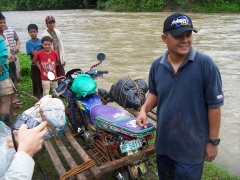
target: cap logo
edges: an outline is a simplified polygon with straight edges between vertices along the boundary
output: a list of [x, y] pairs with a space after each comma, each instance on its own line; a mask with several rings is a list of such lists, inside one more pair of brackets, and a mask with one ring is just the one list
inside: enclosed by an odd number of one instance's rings
[[191, 20], [187, 17], [185, 16], [179, 16], [176, 18], [174, 18], [171, 24], [171, 26], [175, 26], [175, 28], [177, 28], [183, 26], [192, 26]]

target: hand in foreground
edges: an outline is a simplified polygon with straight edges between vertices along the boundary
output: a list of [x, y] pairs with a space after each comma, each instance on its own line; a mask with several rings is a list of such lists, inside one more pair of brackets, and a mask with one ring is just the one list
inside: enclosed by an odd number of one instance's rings
[[[14, 146], [12, 136], [8, 136], [6, 142], [6, 146], [9, 148], [14, 148]], [[18, 131], [16, 131], [15, 135], [16, 133], [15, 138], [15, 140], [18, 147], [18, 142], [17, 135]]]
[[209, 143], [208, 143], [205, 148], [204, 156], [204, 160], [210, 162], [212, 162], [215, 158], [217, 156], [218, 150], [218, 146], [215, 146]]
[[17, 136], [18, 146], [18, 151], [22, 151], [32, 156], [42, 148], [43, 136], [47, 133], [47, 129], [45, 128], [47, 124], [47, 122], [45, 121], [43, 122], [34, 128], [30, 129], [27, 128], [29, 127], [25, 124], [22, 125], [18, 131], [16, 130], [12, 131], [16, 138]]
[[136, 121], [136, 125], [137, 123], [140, 127], [144, 128], [147, 128], [147, 116], [146, 112], [142, 111], [141, 110]]

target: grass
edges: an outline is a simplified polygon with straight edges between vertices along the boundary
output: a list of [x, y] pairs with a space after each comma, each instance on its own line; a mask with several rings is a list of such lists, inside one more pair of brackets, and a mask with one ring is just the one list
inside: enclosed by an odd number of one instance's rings
[[[38, 101], [33, 97], [32, 90], [32, 84], [30, 76], [30, 72], [31, 62], [30, 58], [25, 54], [20, 52], [18, 55], [19, 55], [19, 61], [20, 59], [22, 77], [21, 80], [18, 85], [19, 92], [20, 96], [20, 100], [24, 102], [24, 108], [20, 109], [15, 109], [13, 110], [17, 113], [21, 113], [25, 110], [33, 106]], [[240, 177], [237, 177], [231, 176], [229, 172], [219, 166], [214, 165], [213, 163], [205, 162], [203, 174], [202, 179], [205, 180], [240, 180]], [[58, 177], [57, 173], [52, 164], [50, 160], [50, 158], [46, 151], [39, 157], [38, 162], [43, 170], [48, 179], [58, 179]], [[149, 173], [142, 177], [141, 178], [141, 179], [148, 180], [152, 179], [150, 180], [158, 179], [158, 177], [156, 171], [155, 155], [153, 155], [149, 157], [148, 167], [149, 169]], [[33, 179], [37, 180], [38, 179], [42, 179], [41, 174], [37, 166], [35, 166], [34, 175], [33, 174]], [[150, 144], [154, 144], [154, 140], [152, 140]], [[14, 119], [11, 120], [14, 122]]]

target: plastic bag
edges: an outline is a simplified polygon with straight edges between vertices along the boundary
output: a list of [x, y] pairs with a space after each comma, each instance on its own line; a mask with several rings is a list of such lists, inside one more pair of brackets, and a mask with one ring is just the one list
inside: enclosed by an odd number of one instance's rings
[[5, 173], [8, 169], [13, 159], [14, 153], [15, 155], [15, 150], [12, 148], [8, 148], [6, 145], [6, 141], [7, 137], [11, 135], [11, 129], [1, 121], [0, 122], [0, 178], [3, 177]]
[[74, 80], [72, 84], [72, 91], [76, 94], [77, 98], [84, 97], [88, 95], [93, 93], [95, 90], [97, 86], [97, 83], [96, 82], [90, 75], [86, 74], [81, 74], [75, 79]]
[[43, 122], [42, 119], [40, 112], [42, 111], [44, 116], [48, 122], [49, 123], [53, 126], [55, 130], [51, 130], [49, 127], [47, 133], [44, 137], [44, 139], [46, 139], [52, 137], [56, 137], [54, 133], [56, 131], [59, 136], [63, 134], [66, 127], [67, 123], [65, 116], [65, 107], [63, 103], [60, 99], [56, 98], [52, 98], [51, 95], [47, 95], [42, 98], [32, 107], [23, 112], [21, 118], [26, 121], [30, 119], [33, 119], [39, 122], [39, 123]]

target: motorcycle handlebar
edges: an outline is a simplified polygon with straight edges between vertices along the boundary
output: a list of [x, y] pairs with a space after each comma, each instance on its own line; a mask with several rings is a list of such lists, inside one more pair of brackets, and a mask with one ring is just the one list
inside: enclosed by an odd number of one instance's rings
[[97, 75], [103, 74], [107, 74], [108, 72], [109, 71], [95, 70], [91, 70], [87, 72], [84, 74], [88, 74], [93, 77]]
[[99, 71], [98, 69], [97, 74], [108, 74], [108, 71]]

